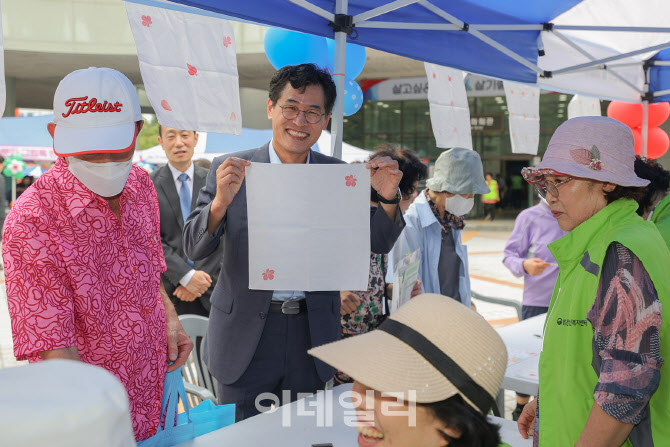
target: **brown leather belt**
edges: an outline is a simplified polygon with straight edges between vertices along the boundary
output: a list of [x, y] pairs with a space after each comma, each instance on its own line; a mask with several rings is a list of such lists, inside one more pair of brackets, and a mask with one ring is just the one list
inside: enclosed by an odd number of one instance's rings
[[307, 312], [307, 307], [305, 298], [300, 300], [282, 301], [271, 301], [269, 311], [271, 313], [280, 313], [292, 315]]

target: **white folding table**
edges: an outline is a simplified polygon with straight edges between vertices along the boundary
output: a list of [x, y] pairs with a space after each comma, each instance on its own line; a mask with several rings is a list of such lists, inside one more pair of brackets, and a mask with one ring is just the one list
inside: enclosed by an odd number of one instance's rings
[[[351, 390], [351, 385], [341, 385], [327, 391], [321, 391], [317, 394], [277, 408], [274, 412], [267, 412], [199, 437], [179, 445], [183, 447], [217, 447], [221, 446], [252, 447], [271, 445], [278, 447], [310, 447], [321, 444], [330, 444], [334, 447], [352, 447], [357, 445], [358, 431], [354, 428], [355, 412], [350, 400], [343, 394]], [[532, 439], [524, 440], [518, 432], [515, 422], [490, 416], [491, 421], [501, 426], [501, 438], [512, 447], [532, 447]]]
[[508, 350], [508, 366], [501, 387], [501, 392], [498, 397], [498, 404], [500, 408], [504, 404], [502, 391], [507, 389], [520, 393], [537, 396], [539, 384], [538, 366], [542, 343], [543, 328], [546, 318], [546, 313], [511, 325], [497, 329]]

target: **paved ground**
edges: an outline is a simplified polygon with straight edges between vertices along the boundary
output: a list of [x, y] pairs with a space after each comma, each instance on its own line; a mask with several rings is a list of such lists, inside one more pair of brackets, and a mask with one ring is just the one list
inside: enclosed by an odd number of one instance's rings
[[[463, 232], [463, 239], [468, 247], [471, 283], [472, 290], [481, 295], [508, 299], [521, 302], [523, 286], [523, 279], [514, 277], [502, 264], [503, 250], [506, 241], [513, 227], [513, 221], [507, 220], [497, 220], [493, 222], [483, 221], [468, 221]], [[0, 271], [0, 368], [15, 366], [25, 362], [17, 362], [13, 356], [11, 330], [7, 307], [7, 302], [4, 277], [4, 271]], [[478, 310], [493, 326], [498, 327], [517, 322], [517, 313], [513, 307], [500, 305], [474, 300]], [[514, 394], [509, 391], [506, 395], [506, 417], [510, 419], [510, 414], [514, 407]]]

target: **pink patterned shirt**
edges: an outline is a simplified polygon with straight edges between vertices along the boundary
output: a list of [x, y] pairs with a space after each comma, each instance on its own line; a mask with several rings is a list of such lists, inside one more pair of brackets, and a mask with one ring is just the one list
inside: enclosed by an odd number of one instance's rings
[[165, 311], [159, 291], [161, 273], [166, 270], [161, 243], [158, 204], [154, 187], [146, 171], [134, 165], [120, 198], [120, 222], [105, 200], [90, 191], [69, 172], [63, 159], [59, 158], [57, 164], [40, 177], [18, 200], [5, 221], [3, 250], [9, 308], [12, 324], [15, 357], [19, 360], [40, 361], [39, 352], [77, 345], [82, 361], [105, 368], [120, 379], [128, 393], [136, 439], [141, 441], [154, 433], [158, 423], [167, 361], [167, 344]]

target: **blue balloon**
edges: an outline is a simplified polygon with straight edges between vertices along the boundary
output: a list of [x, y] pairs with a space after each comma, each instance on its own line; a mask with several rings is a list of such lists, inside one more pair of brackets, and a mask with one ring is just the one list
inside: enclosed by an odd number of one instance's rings
[[344, 91], [342, 95], [343, 103], [344, 116], [349, 116], [355, 114], [361, 107], [363, 103], [363, 93], [359, 85], [351, 79], [345, 77], [344, 87]]
[[269, 28], [266, 33], [264, 39], [264, 47], [266, 55], [271, 64], [277, 69], [287, 65], [295, 65], [305, 63], [313, 63], [322, 68], [326, 68], [327, 58], [327, 45], [324, 37], [276, 28]]
[[[357, 44], [346, 43], [345, 68], [345, 77], [352, 79], [354, 79], [359, 76], [365, 66], [366, 58], [366, 48]], [[335, 47], [335, 43], [333, 39], [326, 39], [328, 51], [328, 68], [332, 74], [334, 73]]]

